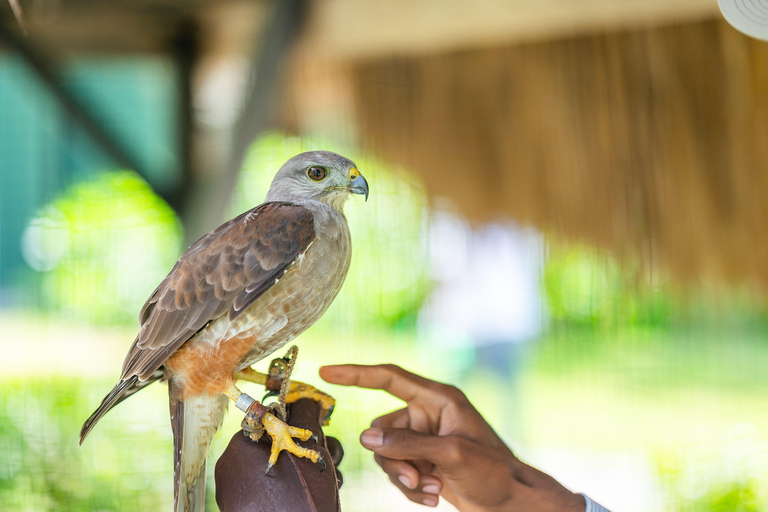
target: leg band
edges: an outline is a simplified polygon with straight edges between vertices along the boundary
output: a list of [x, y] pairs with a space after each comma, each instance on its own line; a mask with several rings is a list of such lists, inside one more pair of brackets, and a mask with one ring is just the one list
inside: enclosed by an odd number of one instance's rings
[[251, 397], [245, 393], [241, 393], [237, 400], [236, 400], [235, 404], [237, 408], [244, 412], [248, 412], [249, 407], [256, 401]]

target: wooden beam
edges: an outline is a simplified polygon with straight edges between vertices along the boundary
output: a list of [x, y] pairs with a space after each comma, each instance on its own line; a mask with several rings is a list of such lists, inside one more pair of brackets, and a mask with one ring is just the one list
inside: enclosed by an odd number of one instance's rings
[[[86, 105], [77, 98], [60, 82], [55, 65], [51, 62], [26, 39], [16, 34], [4, 24], [0, 22], [0, 40], [24, 60], [47, 88], [54, 98], [66, 113], [84, 130], [97, 146], [109, 156], [116, 164], [135, 171], [151, 184], [150, 174], [127, 149], [90, 111]], [[157, 190], [158, 194], [173, 206], [163, 190]]]
[[534, 1], [512, 0], [399, 0], [323, 0], [314, 2], [305, 42], [308, 49], [317, 53], [318, 57], [336, 60], [351, 60], [472, 49], [531, 41], [552, 39], [605, 30], [707, 18], [719, 16], [717, 2], [710, 0], [560, 0]]
[[196, 180], [195, 163], [193, 156], [194, 121], [193, 106], [193, 74], [200, 55], [199, 30], [195, 22], [189, 18], [180, 22], [177, 35], [172, 44], [172, 54], [177, 70], [177, 151], [178, 175], [175, 185], [168, 195], [169, 204], [180, 214], [182, 224], [186, 225], [194, 205], [190, 203], [190, 193]]

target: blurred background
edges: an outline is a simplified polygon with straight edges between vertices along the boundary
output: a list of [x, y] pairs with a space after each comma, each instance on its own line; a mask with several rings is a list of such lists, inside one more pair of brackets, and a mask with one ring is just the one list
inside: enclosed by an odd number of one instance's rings
[[[218, 0], [0, 0], [0, 510], [168, 511], [173, 503], [172, 444], [165, 385], [154, 385], [108, 414], [81, 449], [77, 444], [79, 427], [119, 376], [122, 360], [136, 333], [138, 310], [184, 249], [217, 224], [262, 202], [274, 173], [285, 160], [301, 151], [326, 148], [354, 159], [372, 187], [368, 203], [352, 199], [346, 209], [354, 240], [353, 263], [344, 288], [324, 318], [297, 340], [301, 350], [295, 378], [317, 384], [320, 364], [391, 362], [460, 387], [522, 459], [615, 511], [768, 511], [768, 200], [768, 44], [749, 39], [722, 21], [715, 0], [505, 0], [292, 0], [270, 1]], [[324, 387], [340, 400], [328, 431], [346, 446], [342, 503], [350, 511], [420, 510], [397, 492], [356, 439], [373, 418], [401, 406], [381, 392]], [[242, 419], [234, 411], [216, 440], [212, 455], [219, 455]], [[209, 477], [209, 509], [216, 508]]]

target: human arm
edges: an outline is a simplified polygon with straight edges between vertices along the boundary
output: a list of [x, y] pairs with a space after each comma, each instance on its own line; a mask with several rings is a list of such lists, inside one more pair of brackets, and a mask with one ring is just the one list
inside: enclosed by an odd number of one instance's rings
[[534, 512], [585, 512], [585, 498], [571, 492], [548, 475], [520, 461], [504, 443], [461, 391], [454, 387], [429, 380], [392, 365], [335, 365], [321, 368], [320, 376], [329, 383], [383, 390], [405, 401], [407, 407], [375, 419], [372, 424], [361, 436], [363, 446], [374, 452], [374, 457], [393, 483], [412, 501], [430, 506], [436, 506], [440, 495], [463, 512], [517, 511]]

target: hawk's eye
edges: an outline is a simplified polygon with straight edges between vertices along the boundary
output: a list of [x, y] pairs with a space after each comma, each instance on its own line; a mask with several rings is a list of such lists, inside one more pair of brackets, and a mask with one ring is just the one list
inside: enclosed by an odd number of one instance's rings
[[309, 178], [315, 181], [321, 181], [328, 176], [328, 171], [326, 168], [318, 166], [312, 166], [307, 170], [307, 174]]

